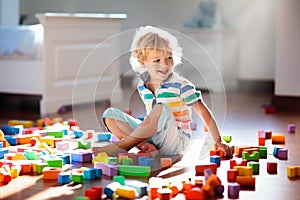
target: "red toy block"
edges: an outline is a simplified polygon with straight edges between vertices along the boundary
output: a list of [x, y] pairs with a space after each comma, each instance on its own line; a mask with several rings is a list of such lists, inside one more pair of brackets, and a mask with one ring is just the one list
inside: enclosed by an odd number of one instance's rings
[[272, 137], [272, 144], [285, 144], [285, 136], [282, 134], [273, 134]]
[[230, 182], [236, 182], [236, 178], [238, 175], [238, 169], [229, 169], [227, 172], [227, 181]]
[[237, 176], [236, 181], [239, 185], [243, 187], [243, 186], [248, 187], [255, 187], [255, 177], [247, 176]]
[[275, 162], [267, 162], [267, 172], [270, 174], [277, 174], [277, 163]]
[[97, 199], [102, 199], [103, 188], [100, 186], [92, 186], [91, 190], [92, 189], [93, 189], [97, 191], [97, 197], [96, 195]]
[[195, 188], [192, 188], [188, 191], [187, 192], [185, 196], [186, 198], [186, 200], [204, 200], [206, 197], [205, 193], [202, 189], [198, 187], [193, 187]]
[[210, 150], [210, 156], [214, 156], [215, 155], [220, 156], [220, 150]]
[[209, 164], [199, 165], [195, 165], [195, 168], [196, 176], [203, 176], [204, 174], [204, 170], [209, 168], [210, 169], [215, 173], [217, 172], [217, 164], [215, 163], [211, 163]]
[[161, 188], [157, 190], [158, 194], [158, 198], [161, 200], [170, 200], [172, 197], [172, 190], [168, 188]]
[[248, 161], [246, 160], [242, 160], [239, 165], [236, 161], [237, 160], [231, 159], [230, 162], [230, 169], [232, 169], [236, 166], [247, 166]]
[[0, 182], [7, 184], [8, 183], [12, 180], [12, 177], [9, 170], [9, 166], [8, 168], [4, 167], [1, 167], [0, 170]]
[[89, 188], [87, 189], [85, 189], [84, 197], [85, 196], [87, 197], [91, 200], [97, 200], [98, 199], [97, 190]]
[[274, 114], [276, 112], [276, 108], [273, 106], [265, 106], [265, 114]]

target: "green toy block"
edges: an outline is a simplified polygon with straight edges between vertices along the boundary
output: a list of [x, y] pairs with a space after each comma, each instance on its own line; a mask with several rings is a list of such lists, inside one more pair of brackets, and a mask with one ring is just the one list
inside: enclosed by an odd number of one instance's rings
[[108, 163], [118, 163], [118, 157], [108, 157]]
[[48, 167], [62, 168], [63, 164], [63, 160], [61, 159], [49, 159], [51, 160], [47, 160]]
[[118, 166], [119, 175], [128, 176], [145, 177], [151, 176], [150, 175], [150, 171], [151, 167], [149, 166], [144, 166], [128, 165], [118, 165], [117, 168]]
[[91, 148], [91, 142], [87, 142], [87, 144], [84, 144], [80, 141], [78, 141], [78, 149], [87, 149]]
[[259, 173], [259, 166], [260, 166], [258, 162], [251, 161], [247, 163], [247, 164], [248, 167], [252, 167], [253, 175], [258, 175]]
[[41, 155], [43, 155], [39, 152], [27, 150], [24, 151], [24, 156], [29, 160], [39, 160]]
[[230, 143], [232, 139], [232, 135], [223, 135], [223, 139], [226, 143]]
[[121, 185], [125, 185], [125, 177], [120, 175], [118, 176], [113, 176], [113, 182], [117, 182], [121, 184]]
[[42, 174], [43, 173], [43, 169], [46, 167], [48, 167], [48, 164], [46, 163], [37, 163], [36, 166], [36, 171], [38, 174]]
[[254, 151], [254, 153], [253, 151], [251, 155], [250, 156], [248, 152], [242, 152], [242, 158], [243, 160], [252, 161], [258, 161], [260, 157], [260, 156], [259, 152]]
[[267, 158], [267, 147], [261, 146], [259, 147], [260, 149], [259, 148], [260, 158], [265, 159]]
[[72, 200], [90, 200], [90, 198], [88, 197], [82, 196], [78, 196], [80, 197], [76, 197]]
[[75, 183], [83, 183], [84, 181], [84, 174], [82, 173], [72, 173], [72, 181]]
[[133, 163], [133, 159], [131, 158], [125, 158], [127, 159], [123, 159], [121, 164], [124, 165], [132, 165]]
[[54, 136], [56, 138], [63, 138], [64, 134], [64, 133], [65, 132], [61, 131], [48, 130], [47, 132], [47, 136]]

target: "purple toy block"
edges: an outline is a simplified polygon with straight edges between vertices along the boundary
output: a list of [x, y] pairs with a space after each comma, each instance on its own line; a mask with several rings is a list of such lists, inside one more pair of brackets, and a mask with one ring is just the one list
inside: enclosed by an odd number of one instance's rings
[[287, 160], [288, 158], [288, 150], [283, 148], [281, 149], [279, 149], [277, 153], [277, 155], [278, 159], [283, 160]]
[[291, 133], [295, 133], [295, 128], [296, 130], [295, 124], [288, 124], [287, 129], [288, 132]]
[[111, 177], [114, 176], [118, 175], [118, 169], [116, 165], [108, 164], [101, 162], [95, 162], [94, 164], [94, 168], [97, 168], [102, 170], [102, 174], [106, 175]]
[[87, 162], [92, 162], [92, 153], [90, 152], [75, 152], [71, 153], [71, 158], [72, 162], [82, 162], [80, 163]]
[[240, 186], [239, 184], [230, 184], [232, 185], [228, 185], [228, 198], [233, 199], [237, 199], [239, 198]]
[[209, 168], [206, 169], [204, 169], [204, 173], [205, 179], [206, 180], [213, 174], [215, 173]]
[[224, 192], [225, 188], [224, 190], [224, 185], [220, 185], [216, 187], [215, 190], [215, 194], [218, 196], [222, 196]]

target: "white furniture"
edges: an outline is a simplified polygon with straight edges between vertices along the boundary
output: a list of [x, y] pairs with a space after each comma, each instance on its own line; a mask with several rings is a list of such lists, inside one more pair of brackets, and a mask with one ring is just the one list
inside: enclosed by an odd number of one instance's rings
[[120, 56], [118, 37], [113, 37], [120, 32], [120, 28], [122, 21], [126, 18], [126, 14], [88, 14], [47, 13], [43, 14], [38, 14], [37, 17], [44, 28], [43, 54], [41, 60], [0, 60], [0, 69], [1, 73], [0, 86], [0, 92], [5, 93], [11, 93], [35, 95], [41, 95], [40, 110], [41, 114], [57, 112], [62, 106], [79, 104], [104, 100], [111, 100], [114, 94], [117, 99], [122, 96], [122, 92], [119, 79], [120, 67], [118, 57]]
[[225, 87], [226, 90], [236, 89], [237, 85], [237, 42], [234, 30], [228, 29], [223, 29], [215, 28], [217, 29], [201, 28], [184, 29], [180, 32], [185, 35], [179, 37], [179, 41], [183, 47], [184, 63], [184, 67], [178, 69], [179, 71], [200, 89], [207, 89], [213, 92], [223, 92]]

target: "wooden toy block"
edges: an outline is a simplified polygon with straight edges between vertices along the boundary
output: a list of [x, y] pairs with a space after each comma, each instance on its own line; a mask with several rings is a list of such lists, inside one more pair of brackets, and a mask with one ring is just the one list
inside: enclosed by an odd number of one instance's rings
[[215, 155], [220, 156], [220, 150], [210, 150], [210, 156], [214, 156]]
[[208, 193], [210, 197], [213, 197], [215, 194], [215, 188], [220, 185], [221, 185], [221, 182], [219, 178], [214, 174], [212, 174], [206, 181], [205, 185], [201, 188], [204, 190]]
[[223, 140], [227, 143], [230, 143], [232, 139], [232, 135], [228, 134], [222, 136]]
[[253, 151], [251, 155], [250, 156], [248, 152], [242, 152], [242, 158], [243, 160], [254, 161], [259, 161], [260, 155], [259, 157], [259, 152], [254, 151], [254, 153]]
[[96, 157], [93, 159], [92, 163], [99, 162], [109, 163], [108, 160], [109, 158], [106, 152], [102, 152], [98, 153]]
[[242, 153], [245, 152], [246, 152], [250, 155], [254, 152], [259, 152], [260, 147], [256, 147], [254, 148], [250, 148], [244, 149]]
[[255, 177], [247, 176], [237, 176], [236, 181], [241, 187], [255, 187], [255, 179], [256, 181]]
[[231, 199], [237, 199], [239, 198], [240, 186], [240, 185], [236, 183], [237, 184], [234, 184], [228, 185], [228, 198]]
[[36, 170], [37, 174], [42, 174], [43, 173], [43, 169], [49, 166], [48, 165], [47, 163], [37, 163], [36, 166]]
[[279, 147], [274, 147], [273, 152], [274, 157], [278, 158], [276, 157], [278, 157], [278, 153], [279, 149], [283, 149]]
[[70, 164], [71, 162], [71, 155], [67, 153], [63, 153], [61, 154], [56, 154], [56, 156], [60, 158], [61, 160], [62, 158], [63, 165]]
[[118, 163], [118, 157], [108, 157], [108, 161], [106, 162], [111, 163]]
[[13, 156], [12, 160], [27, 160], [27, 159], [24, 154], [25, 153], [17, 153]]
[[97, 190], [95, 190], [91, 188], [87, 188], [86, 190], [85, 188], [84, 196], [88, 197], [89, 199], [90, 200], [95, 200], [100, 199], [98, 197]]
[[3, 143], [4, 142], [0, 141], [0, 149], [3, 148]]
[[83, 141], [78, 141], [77, 145], [78, 143], [78, 149], [87, 149], [91, 148], [91, 142], [87, 142], [82, 140]]
[[235, 149], [235, 155], [238, 157], [242, 157], [242, 153], [244, 150], [249, 152], [249, 148], [251, 151], [259, 151], [259, 147], [253, 146], [236, 146]]
[[90, 152], [85, 151], [83, 152], [84, 151], [80, 152], [82, 151], [78, 151], [76, 152], [72, 152], [71, 155], [71, 162], [76, 162], [87, 163], [92, 162], [92, 153]]
[[76, 197], [72, 200], [91, 200], [87, 197], [83, 196], [79, 196], [77, 197]]
[[96, 198], [97, 199], [102, 199], [102, 195], [103, 191], [102, 187], [100, 186], [93, 185], [91, 188], [91, 189], [96, 190], [96, 195], [97, 193]]
[[236, 178], [238, 175], [238, 169], [229, 169], [227, 172], [227, 181], [230, 182], [236, 182]]
[[275, 162], [267, 162], [267, 172], [270, 174], [277, 174], [277, 163]]
[[96, 178], [102, 178], [102, 169], [95, 168], [95, 174]]
[[210, 162], [212, 163], [216, 163], [218, 167], [220, 166], [221, 162], [221, 157], [216, 155], [212, 156], [210, 156]]
[[7, 168], [3, 166], [0, 168], [0, 182], [7, 184], [8, 183], [12, 180], [12, 176], [11, 176], [9, 168]]
[[253, 171], [252, 167], [238, 166], [236, 166], [233, 168], [238, 170], [238, 176], [251, 176], [253, 175]]
[[113, 182], [105, 186], [104, 191], [103, 191], [105, 195], [109, 198], [112, 198], [117, 188], [119, 188], [121, 186], [120, 183], [116, 182]]
[[84, 178], [84, 179], [89, 180], [95, 179], [96, 177], [96, 169], [94, 168], [87, 168], [83, 170]]
[[116, 175], [118, 176], [113, 176], [113, 180], [114, 182], [118, 182], [122, 185], [125, 185], [125, 177], [120, 175]]
[[195, 187], [193, 188], [187, 192], [185, 196], [186, 198], [186, 200], [202, 200], [206, 199], [206, 197], [205, 193], [202, 189], [198, 187]]
[[54, 138], [55, 140], [54, 136], [44, 136], [46, 137], [42, 137], [39, 139], [42, 144], [43, 142], [47, 144], [48, 146], [53, 147], [54, 147]]
[[290, 133], [295, 133], [296, 129], [296, 128], [295, 124], [288, 124], [287, 127], [287, 132]]
[[121, 164], [124, 165], [133, 165], [134, 162], [133, 161], [131, 158], [125, 158], [127, 159], [123, 159]]
[[122, 185], [115, 190], [117, 191], [115, 191], [118, 196], [122, 198], [133, 199], [137, 196], [137, 193], [134, 188], [127, 186]]
[[164, 157], [166, 158], [161, 158], [160, 160], [162, 170], [163, 169], [164, 169], [172, 167], [172, 159], [170, 158], [168, 158]]
[[82, 173], [74, 172], [76, 173], [72, 172], [71, 178], [72, 182], [77, 183], [83, 183], [84, 181], [84, 174]]
[[34, 122], [30, 120], [9, 120], [7, 124], [9, 126], [14, 126], [21, 125], [25, 128], [29, 128], [34, 126]]
[[215, 174], [217, 171], [217, 164], [215, 163], [211, 163], [211, 164], [195, 165], [195, 168], [196, 176], [203, 176], [204, 174], [204, 170], [208, 168], [211, 169]]
[[269, 131], [265, 131], [266, 136], [264, 137], [267, 139], [271, 139], [272, 137], [272, 131], [268, 130]]
[[148, 184], [141, 181], [135, 180], [127, 180], [126, 183], [127, 186], [134, 188], [137, 193], [137, 197], [142, 197], [146, 195], [147, 195], [148, 191], [147, 192], [148, 186]]
[[8, 153], [4, 155], [4, 159], [7, 160], [12, 160], [16, 153]]
[[278, 154], [277, 155], [278, 159], [283, 160], [287, 160], [288, 158], [288, 150], [284, 148], [278, 150]]
[[160, 189], [160, 187], [154, 186], [149, 186], [148, 193], [149, 200], [154, 200], [158, 198], [158, 189]]
[[204, 169], [204, 175], [206, 181], [213, 173], [214, 175], [214, 172], [209, 168], [206, 169]]
[[154, 167], [154, 158], [147, 158], [146, 161], [146, 166]]
[[258, 175], [259, 173], [259, 168], [260, 166], [258, 162], [255, 162], [251, 161], [247, 163], [247, 166], [252, 168], [253, 175]]
[[31, 163], [25, 162], [24, 163], [20, 163], [21, 169], [20, 174], [28, 174], [32, 172]]
[[12, 177], [13, 178], [17, 178], [19, 175], [21, 171], [21, 166], [17, 165], [18, 166], [12, 166], [10, 169], [10, 173]]
[[172, 197], [172, 190], [168, 188], [161, 188], [157, 190], [158, 195], [158, 199], [165, 200], [170, 200]]
[[75, 138], [81, 138], [83, 135], [83, 131], [79, 130], [74, 130], [73, 133]]
[[276, 112], [276, 108], [273, 106], [265, 106], [264, 111], [265, 109], [265, 114], [274, 114]]
[[7, 142], [12, 146], [18, 145], [17, 144], [17, 138], [14, 136], [10, 135], [6, 135], [4, 136]]
[[117, 168], [118, 166], [119, 175], [128, 176], [145, 177], [146, 177], [150, 176], [150, 172], [151, 170], [150, 166], [144, 166], [128, 165], [118, 165]]
[[138, 157], [137, 162], [138, 165], [143, 166], [147, 166], [147, 157], [141, 156], [142, 157]]
[[258, 137], [258, 145], [260, 146], [264, 146], [265, 144], [265, 137]]
[[71, 181], [71, 176], [70, 172], [60, 172], [58, 175], [58, 184], [60, 185], [69, 184]]
[[232, 169], [236, 166], [247, 166], [247, 162], [249, 162], [247, 160], [243, 160], [238, 164], [236, 160], [232, 159], [230, 161], [230, 169]]
[[20, 133], [20, 127], [11, 126], [7, 125], [3, 125], [2, 128], [2, 132], [6, 135], [15, 135]]
[[3, 147], [5, 147], [10, 146], [8, 142], [6, 141], [4, 137], [4, 132], [3, 134], [2, 130], [0, 130], [0, 141], [4, 142], [3, 143]]
[[7, 149], [0, 149], [0, 159], [2, 159], [6, 156], [5, 155], [9, 153], [9, 150]]
[[78, 126], [78, 124], [77, 120], [73, 119], [68, 119], [67, 121], [69, 126], [72, 127], [74, 126]]
[[272, 137], [272, 144], [285, 144], [285, 136], [282, 134], [273, 134]]
[[267, 157], [267, 147], [262, 146], [261, 145], [259, 149], [260, 159], [266, 159]]
[[110, 141], [112, 137], [111, 133], [98, 133], [97, 137], [98, 141], [98, 142], [109, 141]]
[[145, 157], [149, 158], [152, 157], [150, 153], [144, 151], [140, 151], [137, 153], [137, 157]]
[[62, 168], [63, 164], [63, 162], [61, 158], [58, 157], [54, 159], [47, 160], [48, 167]]
[[215, 195], [218, 196], [223, 196], [224, 190], [225, 190], [224, 185], [220, 185], [216, 187], [215, 190]]
[[300, 177], [300, 166], [288, 166], [287, 169], [287, 176], [290, 178], [295, 178]]
[[[136, 154], [132, 153], [118, 153], [119, 162], [121, 165], [122, 161], [122, 157], [124, 160], [126, 157], [127, 155], [127, 158], [131, 158], [133, 160], [133, 164], [137, 164], [137, 162], [138, 156]], [[125, 157], [123, 157], [124, 155]], [[146, 157], [148, 157], [147, 155]]]
[[61, 131], [50, 130], [45, 131], [47, 132], [47, 136], [53, 136], [55, 138], [63, 138], [64, 134], [64, 132], [60, 130]]
[[55, 168], [49, 167], [45, 167], [43, 170], [43, 179], [46, 180], [58, 180], [58, 175], [61, 171], [61, 168]]
[[94, 164], [94, 168], [97, 168], [102, 170], [102, 174], [108, 176], [112, 177], [113, 176], [118, 175], [118, 167], [114, 165], [101, 162], [95, 162]]
[[68, 150], [70, 146], [69, 143], [70, 142], [63, 141], [59, 141], [61, 142], [56, 142], [55, 147], [56, 145], [56, 149], [63, 151], [64, 151]]

